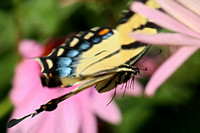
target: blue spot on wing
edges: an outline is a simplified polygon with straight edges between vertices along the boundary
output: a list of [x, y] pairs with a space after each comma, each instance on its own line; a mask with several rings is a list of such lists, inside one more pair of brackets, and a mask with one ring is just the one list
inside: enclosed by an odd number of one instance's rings
[[69, 76], [72, 70], [72, 68], [68, 67], [60, 67], [56, 69], [59, 73], [61, 77], [64, 77]]
[[67, 56], [70, 57], [74, 57], [78, 55], [80, 53], [76, 50], [70, 50], [69, 52], [68, 50]]
[[96, 37], [92, 39], [92, 42], [96, 44], [100, 42], [101, 40], [101, 38], [100, 37]]
[[57, 63], [59, 67], [64, 67], [68, 66], [72, 63], [72, 59], [67, 57], [62, 57], [60, 58], [59, 58]]
[[82, 43], [79, 48], [82, 50], [85, 50], [89, 48], [90, 47], [90, 43], [87, 41], [86, 41]]
[[112, 35], [112, 33], [108, 33], [106, 34], [101, 38], [106, 39]]

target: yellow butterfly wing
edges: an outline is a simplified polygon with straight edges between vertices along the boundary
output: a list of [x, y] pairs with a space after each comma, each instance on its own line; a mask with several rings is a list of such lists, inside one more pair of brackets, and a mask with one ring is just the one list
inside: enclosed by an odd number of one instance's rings
[[120, 53], [120, 48], [119, 37], [118, 32], [110, 28], [104, 27], [95, 27], [88, 31], [82, 32], [73, 37], [64, 44], [60, 46], [53, 50], [51, 54], [46, 57], [41, 57], [36, 59], [40, 64], [42, 68], [42, 72], [46, 77], [44, 84], [49, 85], [47, 84], [52, 84], [51, 87], [59, 85], [64, 86], [69, 86], [82, 81], [87, 80], [94, 78], [100, 74], [106, 73], [122, 64], [123, 64]]
[[[127, 62], [128, 64], [133, 65], [137, 62], [137, 60], [141, 58], [141, 57], [145, 52], [148, 48], [150, 46], [141, 43], [134, 39], [135, 38], [130, 37], [130, 33], [134, 31], [136, 32], [140, 32], [144, 33], [153, 34], [157, 33], [158, 26], [157, 26], [154, 24], [149, 20], [143, 16], [139, 14], [131, 12], [130, 10], [126, 12], [124, 17], [121, 22], [116, 28], [119, 34], [121, 48], [120, 52], [123, 62]], [[156, 0], [148, 0], [144, 3], [151, 8], [159, 8], [159, 5], [154, 1]]]
[[104, 28], [102, 27], [101, 26], [102, 30], [98, 32], [98, 35], [105, 35], [105, 39], [101, 39], [103, 40], [97, 44], [94, 45], [85, 52], [83, 52], [81, 56], [80, 55], [81, 60], [79, 60], [77, 67], [75, 71], [76, 78], [77, 77], [82, 76], [86, 77], [85, 76], [93, 75], [107, 70], [112, 69], [117, 66], [118, 66], [123, 63], [121, 60], [120, 52], [120, 48], [119, 39], [118, 41], [119, 36], [117, 32], [115, 30], [109, 29], [110, 30], [108, 33], [108, 28]]
[[[119, 42], [121, 47], [120, 50], [120, 55], [123, 63], [128, 65], [132, 66], [143, 56], [145, 52], [149, 49], [150, 45], [143, 44], [134, 39], [135, 38], [130, 37], [130, 33], [134, 31], [139, 32], [151, 34], [156, 34], [159, 27], [158, 26], [153, 24], [150, 20], [147, 19], [143, 16], [139, 14], [133, 13], [133, 12], [129, 10], [130, 11], [126, 11], [124, 17], [121, 22], [116, 28], [117, 33], [118, 31], [119, 37]], [[127, 81], [127, 79], [130, 79], [130, 76], [125, 74], [119, 74], [117, 73], [113, 75], [113, 77], [107, 80], [101, 82], [96, 85], [96, 89], [101, 93], [101, 92], [105, 92], [110, 90], [114, 88], [119, 84], [123, 83]], [[159, 8], [159, 5], [154, 1], [156, 0], [147, 0], [145, 4], [150, 7], [153, 8]]]

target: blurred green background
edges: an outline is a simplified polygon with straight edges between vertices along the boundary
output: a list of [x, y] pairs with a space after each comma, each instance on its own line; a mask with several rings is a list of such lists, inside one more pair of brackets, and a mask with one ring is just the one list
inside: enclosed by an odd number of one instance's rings
[[[66, 36], [70, 33], [86, 30], [96, 26], [108, 26], [114, 28], [120, 20], [121, 11], [127, 8], [127, 4], [132, 0], [53, 0], [1, 0], [0, 5], [0, 87], [0, 123], [1, 133], [6, 132], [6, 124], [12, 111], [13, 107], [8, 95], [12, 85], [12, 79], [15, 66], [20, 60], [17, 50], [19, 40], [26, 38], [27, 39], [33, 39], [43, 44], [44, 44], [47, 39], [54, 37]], [[153, 98], [147, 98], [143, 96], [136, 98], [126, 96], [125, 98], [119, 99], [116, 100], [122, 112], [123, 120], [121, 124], [117, 126], [114, 126], [99, 120], [99, 132], [120, 133], [144, 133], [148, 132], [161, 133], [200, 133], [200, 80], [200, 59], [199, 61], [200, 52], [197, 52], [177, 71], [174, 74], [166, 83], [162, 85]], [[142, 83], [146, 83], [148, 79], [143, 79]]]

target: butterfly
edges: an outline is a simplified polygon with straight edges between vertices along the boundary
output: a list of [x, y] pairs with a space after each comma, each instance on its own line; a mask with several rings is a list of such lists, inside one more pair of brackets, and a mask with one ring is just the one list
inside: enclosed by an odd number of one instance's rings
[[[43, 105], [33, 113], [25, 116], [19, 119], [12, 119], [8, 124], [9, 128], [17, 124], [23, 120], [28, 117], [33, 117], [40, 113], [44, 111], [52, 111], [56, 109], [59, 103], [84, 90], [92, 86], [95, 86], [96, 90], [100, 93], [106, 92], [111, 90], [116, 87], [120, 84], [125, 83], [130, 79], [136, 75], [140, 74], [140, 69], [134, 66], [138, 61], [145, 53], [149, 49], [150, 45], [143, 44], [132, 38], [129, 35], [130, 32], [134, 31], [153, 34], [157, 33], [157, 26], [155, 25], [144, 17], [129, 10], [125, 12], [120, 24], [114, 29], [107, 27], [95, 27], [91, 29], [77, 34], [69, 39], [63, 44], [52, 50], [52, 51], [48, 56], [36, 58], [42, 68], [41, 72], [43, 73], [45, 77], [41, 77], [42, 85], [50, 87], [57, 87], [55, 86], [67, 87], [82, 83], [79, 86], [70, 92], [57, 98], [51, 100]], [[154, 0], [145, 0], [145, 4], [153, 8], [157, 8], [159, 7]]]

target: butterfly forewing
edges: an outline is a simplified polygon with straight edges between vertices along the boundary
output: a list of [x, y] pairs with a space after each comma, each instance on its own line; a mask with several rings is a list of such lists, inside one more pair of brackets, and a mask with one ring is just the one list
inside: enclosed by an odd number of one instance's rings
[[[150, 22], [150, 21], [143, 16], [139, 14], [136, 14], [129, 10], [125, 11], [124, 18], [122, 19], [120, 24], [116, 27], [116, 31], [118, 32], [119, 36], [119, 40], [121, 48], [120, 49], [120, 54], [123, 64], [128, 64], [126, 65], [132, 66], [143, 56], [148, 49], [149, 49], [150, 45], [143, 44], [139, 42], [137, 42], [134, 38], [130, 37], [130, 33], [134, 31], [151, 34], [156, 34], [157, 30], [159, 27]], [[126, 82], [131, 78], [130, 73], [131, 72], [126, 71], [126, 67], [124, 67], [123, 72], [114, 74], [113, 77], [105, 81], [101, 82], [96, 85], [96, 88], [100, 93], [108, 91], [114, 88], [118, 85]], [[147, 5], [152, 8], [159, 8], [158, 4], [153, 0], [145, 0], [147, 1], [142, 1]], [[119, 69], [114, 69], [117, 70]]]
[[45, 57], [37, 58], [42, 68], [42, 73], [44, 73], [48, 81], [52, 79], [57, 82], [55, 83], [64, 86], [69, 86], [75, 83], [93, 78], [98, 74], [106, 72], [122, 64], [123, 64], [120, 53], [119, 35], [116, 31], [109, 28], [103, 27], [97, 27], [88, 31], [79, 33], [74, 37], [69, 40], [63, 45], [56, 48], [49, 56]]
[[[129, 11], [125, 11], [125, 14], [121, 22], [116, 28], [116, 29], [119, 34], [119, 38], [121, 47], [120, 51], [121, 57], [123, 62], [126, 62], [126, 64], [133, 65], [137, 62], [148, 49], [151, 46], [149, 45], [143, 44], [139, 42], [138, 42], [133, 38], [130, 35], [130, 33], [134, 31], [139, 32], [151, 34], [155, 34], [157, 32], [158, 26], [154, 24], [149, 20], [140, 14], [134, 13], [132, 11], [128, 10]], [[145, 4], [151, 8], [159, 8], [159, 5], [154, 1], [156, 0], [144, 0]]]

